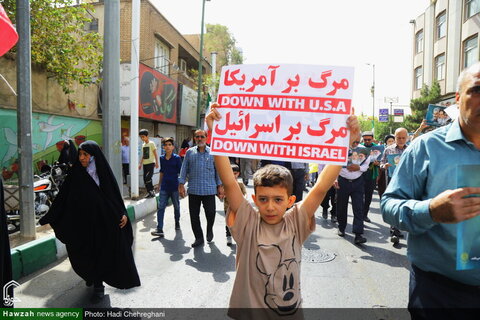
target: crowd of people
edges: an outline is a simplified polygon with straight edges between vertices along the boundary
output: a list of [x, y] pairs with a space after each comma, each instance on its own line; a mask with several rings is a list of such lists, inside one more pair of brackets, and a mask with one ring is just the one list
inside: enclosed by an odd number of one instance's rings
[[[408, 257], [412, 262], [409, 307], [413, 319], [433, 319], [439, 316], [438, 310], [445, 308], [451, 319], [458, 318], [458, 308], [480, 308], [480, 273], [477, 269], [460, 271], [455, 269], [456, 224], [480, 215], [480, 197], [471, 197], [480, 194], [480, 187], [457, 188], [454, 171], [457, 164], [479, 164], [480, 153], [480, 63], [460, 74], [456, 99], [460, 113], [458, 120], [425, 135], [417, 134], [427, 126], [424, 121], [409, 141], [408, 131], [402, 127], [378, 141], [370, 131], [361, 132], [356, 116], [350, 116], [346, 123], [350, 131], [350, 155], [356, 157], [345, 166], [230, 158], [223, 156], [213, 156], [207, 142], [208, 131], [200, 129], [195, 131], [193, 139], [182, 142], [183, 159], [174, 152], [175, 144], [173, 138], [162, 139], [162, 151], [158, 151], [144, 128], [138, 133], [143, 142], [139, 168], [143, 168], [143, 176], [148, 198], [155, 196], [152, 179], [154, 168], [160, 167], [160, 189], [156, 228], [150, 233], [156, 237], [164, 237], [163, 222], [168, 199], [173, 202], [175, 229], [180, 229], [180, 198], [187, 196], [191, 226], [195, 239], [191, 246], [195, 248], [213, 240], [217, 197], [225, 201], [226, 231], [227, 246], [237, 242], [236, 276], [230, 303], [233, 317], [243, 317], [235, 314], [236, 308], [256, 308], [279, 315], [292, 315], [301, 306], [300, 275], [301, 248], [303, 243], [316, 228], [315, 213], [321, 205], [323, 218], [338, 224], [338, 236], [345, 237], [349, 199], [353, 210], [352, 230], [355, 245], [362, 245], [369, 240], [363, 236], [365, 223], [370, 223], [369, 213], [374, 189], [379, 191], [383, 219], [391, 225], [390, 237], [395, 246], [408, 231]], [[74, 270], [90, 285], [94, 286], [93, 299], [102, 299], [104, 282], [118, 288], [129, 288], [141, 285], [131, 250], [133, 238], [131, 225], [111, 169], [98, 145], [90, 140], [79, 145], [78, 158], [72, 160], [71, 155], [77, 153], [67, 140], [62, 156], [72, 165], [68, 175], [49, 212], [40, 222], [51, 225], [58, 239], [65, 243]], [[206, 119], [209, 129], [220, 116], [214, 103]], [[245, 197], [252, 173], [254, 191], [253, 200], [255, 207]], [[207, 223], [205, 235], [200, 222], [200, 208], [203, 204]], [[128, 170], [128, 158], [122, 157], [125, 183]], [[289, 273], [288, 288], [276, 283]], [[380, 155], [372, 151], [380, 144], [385, 148]], [[389, 161], [392, 155], [400, 158], [398, 163]]]

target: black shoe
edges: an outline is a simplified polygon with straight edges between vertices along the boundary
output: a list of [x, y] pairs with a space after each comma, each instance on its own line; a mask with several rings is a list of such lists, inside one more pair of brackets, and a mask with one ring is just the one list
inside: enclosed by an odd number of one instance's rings
[[204, 240], [202, 239], [197, 239], [191, 244], [192, 245], [190, 246], [194, 248], [200, 246], [204, 244]]
[[152, 192], [148, 192], [146, 196], [144, 197], [147, 198], [151, 198], [155, 197], [155, 194]]
[[339, 235], [337, 236], [344, 237], [345, 237], [345, 232], [340, 230], [338, 230], [337, 234]]
[[247, 179], [243, 179], [243, 183], [245, 186], [249, 186], [248, 185], [249, 180]]
[[175, 221], [175, 230], [180, 230], [181, 228], [180, 229], [180, 225], [179, 221]]
[[367, 242], [367, 239], [360, 234], [356, 234], [354, 239], [354, 243], [357, 244], [362, 244]]
[[365, 221], [363, 222], [367, 222], [370, 223], [371, 221], [366, 215], [363, 220]]
[[97, 303], [101, 301], [104, 297], [104, 287], [98, 287], [94, 288], [94, 291], [90, 299], [92, 303]]
[[403, 238], [404, 237], [400, 230], [394, 227], [393, 227], [390, 232], [391, 234], [391, 236], [395, 236], [399, 238]]
[[156, 229], [156, 230], [151, 232], [151, 235], [154, 236], [160, 237], [164, 237], [164, 234], [163, 229]]
[[324, 208], [322, 215], [323, 218], [326, 219], [328, 218], [328, 210], [325, 210]]
[[331, 218], [332, 223], [337, 223], [338, 221], [336, 215], [332, 215]]

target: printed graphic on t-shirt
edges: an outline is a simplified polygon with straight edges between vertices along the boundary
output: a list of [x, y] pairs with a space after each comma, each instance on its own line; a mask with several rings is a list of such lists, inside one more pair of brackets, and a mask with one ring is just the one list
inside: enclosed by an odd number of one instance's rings
[[143, 147], [143, 159], [149, 159], [150, 157], [150, 149], [147, 145], [146, 147]]
[[[262, 244], [258, 245], [258, 252], [256, 262], [257, 271], [264, 275], [265, 287], [265, 296], [264, 300], [270, 309], [282, 316], [295, 314], [301, 303], [300, 286], [300, 267], [295, 255], [295, 251], [294, 247], [295, 237], [293, 237], [291, 248], [292, 252], [288, 255], [278, 244], [272, 244], [268, 245]], [[274, 256], [275, 263], [269, 263]]]

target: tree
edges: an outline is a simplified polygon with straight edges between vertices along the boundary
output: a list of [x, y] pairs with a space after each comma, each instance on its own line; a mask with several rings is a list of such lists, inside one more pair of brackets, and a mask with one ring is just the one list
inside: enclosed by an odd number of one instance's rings
[[[31, 57], [33, 66], [47, 72], [48, 76], [53, 77], [67, 94], [72, 92], [72, 85], [75, 81], [85, 86], [99, 82], [98, 76], [100, 72], [102, 63], [102, 47], [100, 35], [96, 32], [87, 32], [86, 27], [93, 19], [89, 13], [94, 7], [90, 4], [82, 4], [75, 7], [72, 0], [30, 0], [31, 14]], [[11, 20], [15, 24], [16, 0], [4, 0], [2, 4]], [[13, 47], [6, 56], [15, 60], [17, 47]]]
[[404, 123], [405, 128], [410, 131], [413, 131], [417, 129], [422, 121], [425, 117], [429, 104], [434, 104], [438, 102], [441, 95], [441, 90], [438, 82], [434, 81], [431, 88], [426, 85], [423, 86], [421, 90], [421, 97], [411, 100], [410, 105], [412, 111], [412, 115], [406, 116]]
[[240, 49], [236, 47], [236, 41], [233, 35], [229, 31], [227, 27], [219, 24], [206, 24], [205, 47], [208, 52], [217, 52], [217, 70], [220, 70], [220, 67], [231, 64], [243, 64], [243, 54]]

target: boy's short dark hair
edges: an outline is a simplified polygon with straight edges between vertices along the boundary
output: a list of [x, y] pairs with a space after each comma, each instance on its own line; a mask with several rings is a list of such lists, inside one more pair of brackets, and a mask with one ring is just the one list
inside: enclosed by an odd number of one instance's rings
[[283, 187], [287, 189], [287, 193], [290, 197], [293, 192], [293, 178], [289, 170], [283, 166], [270, 164], [261, 168], [256, 171], [253, 177], [254, 189], [256, 193], [256, 187], [271, 187], [278, 186]]
[[240, 172], [240, 169], [238, 165], [236, 164], [231, 164], [232, 171], [235, 172]]
[[168, 138], [164, 138], [162, 141], [163, 144], [168, 143], [166, 142], [170, 142], [173, 146], [174, 145], [174, 141], [173, 137], [166, 137]]
[[149, 134], [148, 130], [146, 129], [142, 129], [139, 131], [139, 135], [141, 135], [148, 136]]

